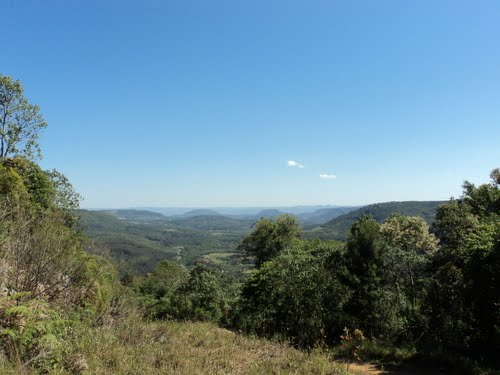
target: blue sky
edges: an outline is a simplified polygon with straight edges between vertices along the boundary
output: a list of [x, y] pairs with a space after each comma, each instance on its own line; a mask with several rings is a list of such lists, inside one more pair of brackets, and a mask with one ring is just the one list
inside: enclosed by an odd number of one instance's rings
[[[464, 178], [477, 183], [487, 182], [490, 170], [500, 165], [500, 1], [382, 1], [294, 1], [234, 1], [152, 1], [96, 0], [92, 1], [4, 0], [1, 7], [0, 73], [22, 80], [27, 98], [40, 106], [49, 125], [41, 139], [44, 156], [42, 166], [63, 171], [85, 198], [82, 207], [193, 206], [278, 206], [302, 204], [360, 204], [396, 200], [433, 200], [459, 196]], [[288, 160], [304, 166], [288, 166]], [[327, 180], [319, 175], [336, 175]]]

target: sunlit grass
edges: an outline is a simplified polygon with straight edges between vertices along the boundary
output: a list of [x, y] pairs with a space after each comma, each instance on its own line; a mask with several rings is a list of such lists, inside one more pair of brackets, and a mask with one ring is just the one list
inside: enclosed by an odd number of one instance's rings
[[305, 352], [294, 349], [284, 344], [244, 336], [208, 323], [157, 322], [145, 323], [138, 320], [130, 320], [110, 328], [97, 329], [87, 332], [72, 343], [72, 352], [68, 356], [83, 355], [87, 362], [89, 374], [304, 374], [347, 374], [345, 366], [333, 362], [330, 356], [320, 351]]

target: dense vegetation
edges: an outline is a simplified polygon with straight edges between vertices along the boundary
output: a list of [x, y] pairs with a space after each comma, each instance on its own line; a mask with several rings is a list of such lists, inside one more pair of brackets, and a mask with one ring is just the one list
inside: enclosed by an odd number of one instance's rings
[[[109, 248], [110, 254], [115, 261], [120, 263], [120, 269], [124, 271], [139, 274], [151, 272], [159, 261], [166, 260], [173, 260], [190, 267], [201, 261], [214, 268], [220, 268], [206, 256], [213, 253], [228, 255], [223, 264], [225, 271], [238, 275], [246, 269], [236, 251], [239, 242], [250, 229], [253, 222], [233, 219], [222, 216], [190, 216], [172, 219], [149, 211], [121, 210], [107, 211], [90, 211], [80, 210], [83, 229], [88, 236]], [[237, 263], [237, 267], [233, 265], [232, 258]]]
[[[435, 220], [431, 227], [422, 217], [391, 214], [381, 223], [368, 215], [362, 216], [352, 225], [346, 242], [300, 239], [300, 226], [294, 217], [285, 215], [272, 219], [262, 218], [241, 242], [238, 250], [254, 260], [256, 268], [240, 288], [228, 288], [229, 279], [222, 281], [220, 274], [199, 267], [189, 272], [175, 263], [160, 263], [156, 270], [139, 283], [139, 292], [149, 299], [146, 309], [157, 318], [211, 320], [246, 332], [287, 341], [301, 348], [332, 347], [342, 356], [395, 361], [411, 357], [437, 358], [445, 364], [476, 372], [479, 367], [499, 368], [496, 353], [500, 352], [500, 296], [499, 292], [500, 266], [500, 213], [499, 171], [491, 172], [491, 183], [478, 186], [465, 182], [463, 197], [441, 204], [437, 209]], [[159, 294], [152, 287], [168, 279], [166, 273], [177, 280], [167, 282], [171, 289], [161, 286]]]
[[291, 244], [260, 265], [243, 287], [238, 320], [246, 330], [260, 334], [285, 338], [300, 346], [312, 347], [320, 342], [330, 345], [338, 345], [346, 327], [349, 333], [358, 330], [366, 338], [365, 355], [375, 348], [405, 348], [409, 352], [444, 358], [464, 358], [498, 368], [498, 354], [500, 350], [500, 212], [499, 169], [491, 173], [492, 182], [477, 187], [466, 181], [461, 199], [451, 201], [438, 207], [435, 223], [430, 230], [424, 219], [396, 214], [390, 216], [381, 224], [369, 216], [363, 216], [351, 227], [346, 244], [315, 241], [301, 241], [288, 238]]

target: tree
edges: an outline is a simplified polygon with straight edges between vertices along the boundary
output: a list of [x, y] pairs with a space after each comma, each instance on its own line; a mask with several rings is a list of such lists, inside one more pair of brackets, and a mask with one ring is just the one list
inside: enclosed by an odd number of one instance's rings
[[274, 336], [290, 340], [301, 347], [310, 347], [325, 340], [333, 341], [341, 323], [343, 305], [349, 296], [340, 282], [335, 260], [342, 256], [343, 244], [314, 241], [298, 241], [255, 271], [243, 286], [240, 304], [241, 310], [241, 326], [245, 330], [273, 337]]
[[500, 168], [496, 168], [490, 172], [490, 177], [492, 180], [492, 184], [494, 187], [498, 187], [499, 184], [500, 186]]
[[[498, 184], [499, 173], [497, 168], [491, 172], [492, 183], [478, 186], [468, 182], [463, 184], [464, 192], [460, 200], [452, 200], [439, 208], [434, 225], [435, 231], [441, 243], [441, 249], [433, 259], [434, 274], [427, 289], [427, 296], [424, 301], [424, 309], [429, 317], [429, 338], [433, 346], [437, 345], [445, 350], [475, 351], [483, 353], [497, 353], [500, 348], [500, 224], [500, 192]], [[497, 354], [491, 354], [492, 359]]]
[[24, 96], [22, 84], [17, 80], [13, 80], [12, 77], [0, 75], [0, 158], [4, 158], [12, 155], [23, 155], [29, 158], [34, 158], [42, 156], [38, 144], [39, 132], [47, 126], [40, 112], [40, 108], [36, 105], [30, 104]]
[[148, 274], [139, 287], [141, 293], [151, 295], [158, 299], [160, 299], [173, 294], [184, 282], [188, 280], [189, 274], [187, 270], [181, 265], [175, 262], [165, 260], [158, 263], [152, 273]]
[[189, 279], [177, 290], [177, 306], [176, 307], [178, 319], [185, 319], [207, 321], [220, 321], [223, 317], [228, 308], [221, 277], [216, 271], [198, 265], [189, 273]]
[[269, 260], [278, 255], [281, 251], [292, 243], [294, 239], [298, 238], [301, 230], [300, 225], [295, 217], [288, 215], [280, 215], [274, 220], [263, 218], [256, 223], [255, 228], [251, 233], [244, 238], [238, 247], [238, 249], [247, 255], [255, 257], [257, 266], [260, 267], [264, 262]]
[[365, 215], [352, 225], [347, 243], [346, 265], [349, 273], [346, 284], [354, 291], [345, 311], [350, 315], [351, 324], [356, 328], [361, 328], [368, 333], [370, 337], [389, 332], [387, 325], [391, 320], [389, 316], [393, 311], [392, 301], [387, 300], [387, 295], [383, 288], [385, 282], [384, 257], [386, 248], [383, 243], [380, 233], [380, 224], [370, 217]]
[[421, 272], [424, 266], [438, 249], [438, 240], [433, 234], [429, 233], [429, 228], [425, 220], [419, 217], [412, 217], [396, 214], [387, 219], [380, 228], [382, 236], [388, 246], [387, 253], [387, 260], [388, 266], [393, 275], [397, 291], [399, 292], [401, 285], [406, 289], [406, 294], [409, 295], [411, 307], [414, 313], [417, 294], [417, 278]]

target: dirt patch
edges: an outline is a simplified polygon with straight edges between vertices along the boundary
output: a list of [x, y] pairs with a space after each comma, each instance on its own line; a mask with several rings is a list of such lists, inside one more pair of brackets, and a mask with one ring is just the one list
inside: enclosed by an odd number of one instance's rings
[[[443, 372], [437, 370], [425, 368], [402, 367], [396, 368], [384, 368], [378, 365], [369, 363], [351, 363], [348, 368], [354, 372], [365, 375], [443, 375]], [[346, 366], [348, 364], [343, 364]]]

